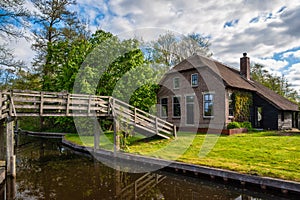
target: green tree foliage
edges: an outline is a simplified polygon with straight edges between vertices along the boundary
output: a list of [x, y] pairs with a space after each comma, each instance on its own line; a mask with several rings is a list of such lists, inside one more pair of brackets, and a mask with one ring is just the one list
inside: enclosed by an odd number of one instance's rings
[[125, 40], [121, 40], [117, 37], [103, 31], [98, 31], [91, 37], [90, 41], [93, 46], [91, 52], [84, 62], [80, 71], [79, 70], [78, 79], [75, 83], [75, 87], [76, 92], [88, 94], [94, 94], [105, 95], [109, 96], [112, 95], [114, 88], [116, 84], [125, 73], [131, 69], [144, 63], [144, 59], [142, 51], [139, 48], [139, 44], [137, 40], [131, 39]]
[[169, 67], [177, 64], [181, 61], [195, 54], [203, 55], [208, 56], [213, 56], [209, 49], [211, 44], [207, 38], [203, 37], [199, 34], [195, 33], [188, 34], [187, 36], [180, 35], [180, 36], [174, 34], [168, 31], [166, 34], [160, 35], [158, 39], [147, 44], [148, 48], [147, 47], [148, 53], [148, 60], [154, 62], [163, 64]]
[[53, 46], [62, 41], [72, 41], [86, 36], [85, 28], [80, 22], [77, 17], [76, 13], [69, 10], [69, 7], [77, 3], [73, 0], [32, 0], [33, 3], [38, 10], [35, 14], [34, 18], [35, 18], [36, 29], [33, 32], [35, 36], [35, 43], [31, 46], [37, 53], [36, 57], [33, 64], [36, 67], [37, 71], [41, 73], [42, 79], [42, 90], [48, 91], [52, 91], [55, 89], [51, 85], [52, 80], [55, 79], [57, 69], [54, 68], [56, 61], [57, 63]]
[[154, 112], [156, 109], [152, 107], [156, 104], [157, 100], [156, 99], [156, 93], [159, 88], [158, 83], [161, 78], [163, 74], [162, 74], [150, 65], [150, 63], [146, 63], [142, 65], [137, 66], [126, 73], [118, 82], [113, 92], [113, 96], [126, 102], [128, 102], [133, 106], [141, 109], [147, 112]]
[[252, 79], [260, 83], [265, 86], [274, 91], [278, 94], [285, 97], [294, 102], [298, 102], [299, 100], [299, 96], [296, 90], [293, 89], [284, 76], [278, 76], [269, 72], [270, 71], [266, 70], [265, 66], [259, 64], [255, 64], [255, 65], [251, 67], [251, 73]]

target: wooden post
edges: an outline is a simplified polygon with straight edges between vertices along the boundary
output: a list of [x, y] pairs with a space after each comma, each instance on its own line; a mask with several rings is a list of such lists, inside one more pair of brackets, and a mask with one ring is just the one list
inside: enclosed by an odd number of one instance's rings
[[100, 130], [101, 129], [97, 128], [98, 121], [97, 118], [96, 118], [93, 125], [94, 139], [94, 150], [95, 150], [99, 149], [100, 139]]
[[3, 104], [2, 99], [2, 93], [0, 90], [0, 118], [2, 118], [2, 108]]
[[69, 113], [70, 101], [70, 95], [68, 92], [67, 96], [66, 109], [66, 116], [70, 116], [69, 115], [70, 111]]
[[5, 133], [4, 120], [3, 120], [1, 121], [0, 122], [0, 160], [4, 161], [5, 159]]
[[16, 195], [16, 179], [14, 178], [7, 178], [6, 183], [6, 198], [9, 199], [15, 199]]
[[138, 109], [134, 108], [134, 122], [136, 125], [137, 121], [137, 110]]
[[173, 125], [173, 135], [176, 139], [177, 137], [177, 132], [176, 125]]
[[91, 106], [91, 97], [92, 99], [91, 95], [89, 95], [88, 106], [88, 116], [90, 116]]
[[118, 133], [120, 129], [118, 120], [116, 116], [113, 117], [114, 125], [114, 154], [116, 157], [116, 153], [120, 150], [120, 139]]
[[44, 93], [42, 92], [40, 92], [40, 116], [44, 115], [43, 114], [43, 107], [44, 99], [43, 101], [44, 95]]
[[124, 172], [121, 172], [120, 167], [116, 162], [116, 159], [114, 159], [114, 167], [116, 170], [114, 171], [115, 177], [115, 196], [116, 200], [120, 195], [123, 195], [121, 194], [122, 188], [122, 177], [121, 173], [122, 173]]
[[157, 136], [159, 132], [158, 131], [158, 119], [159, 118], [155, 117], [155, 128], [156, 134]]
[[16, 158], [14, 154], [14, 121], [10, 120], [12, 121], [7, 121], [6, 128], [6, 137], [7, 135], [6, 141], [7, 139], [6, 145], [6, 157], [7, 173], [9, 176], [16, 177]]

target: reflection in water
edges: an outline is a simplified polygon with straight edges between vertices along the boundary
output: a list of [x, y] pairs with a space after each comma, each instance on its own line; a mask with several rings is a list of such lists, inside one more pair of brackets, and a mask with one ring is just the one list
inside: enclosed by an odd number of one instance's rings
[[226, 199], [248, 200], [253, 199], [279, 199], [271, 195], [256, 193], [239, 189], [226, 185], [219, 184], [204, 180], [182, 176], [160, 171], [156, 173], [136, 174], [121, 172], [108, 167], [86, 156], [78, 155], [71, 151], [63, 147], [58, 139], [37, 138], [25, 136], [20, 136], [17, 151], [17, 180], [7, 180], [6, 186], [0, 188], [0, 199], [36, 199], [60, 199], [64, 200], [71, 199], [153, 199]]

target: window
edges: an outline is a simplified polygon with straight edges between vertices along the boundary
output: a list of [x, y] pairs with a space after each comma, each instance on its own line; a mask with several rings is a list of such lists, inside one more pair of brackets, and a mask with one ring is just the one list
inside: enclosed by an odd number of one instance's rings
[[192, 74], [191, 77], [191, 86], [193, 87], [198, 86], [198, 74]]
[[181, 115], [180, 99], [182, 99], [178, 96], [174, 96], [176, 97], [173, 97], [173, 117], [180, 117]]
[[168, 98], [162, 98], [160, 104], [161, 102], [161, 117], [162, 117], [166, 118], [168, 115]]
[[213, 117], [213, 110], [214, 98], [214, 94], [210, 93], [205, 93], [204, 96], [204, 117]]
[[180, 81], [179, 77], [175, 77], [174, 79], [173, 77], [173, 88], [175, 89], [179, 89], [180, 87]]
[[233, 99], [234, 97], [233, 93], [228, 93], [228, 110], [229, 116], [234, 116], [234, 103]]

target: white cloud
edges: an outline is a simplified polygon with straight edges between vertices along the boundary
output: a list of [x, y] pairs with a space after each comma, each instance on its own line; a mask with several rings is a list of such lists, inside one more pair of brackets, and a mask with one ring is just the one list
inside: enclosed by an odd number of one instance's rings
[[291, 51], [287, 52], [282, 55], [283, 58], [288, 58], [290, 56], [297, 58], [300, 58], [300, 50], [296, 51]]
[[[77, 0], [77, 6], [73, 8], [90, 23], [90, 29], [93, 31], [100, 28], [115, 34], [128, 35], [135, 35], [142, 36], [147, 39], [152, 38], [160, 34], [165, 30], [170, 30], [184, 34], [195, 32], [210, 36], [212, 45], [211, 49], [214, 53], [214, 58], [233, 66], [239, 66], [239, 60], [243, 52], [247, 52], [253, 62], [257, 62], [268, 66], [271, 71], [278, 74], [282, 73], [283, 67], [288, 65], [286, 58], [290, 55], [300, 58], [300, 51], [290, 52], [288, 50], [295, 48], [300, 47], [300, 42], [299, 38], [300, 26], [299, 22], [300, 14], [300, 0], [291, 0], [287, 1], [281, 0], [217, 0], [210, 1], [198, 0], [191, 0], [187, 1], [177, 0], [141, 0], [137, 1], [127, 0], [115, 0], [111, 1], [99, 0]], [[287, 52], [279, 62], [273, 58], [274, 53]], [[224, 28], [225, 23], [234, 21], [238, 22], [233, 26]], [[25, 53], [30, 51], [18, 49], [18, 54], [26, 57]], [[31, 46], [26, 45], [21, 42], [19, 46]], [[255, 23], [249, 23], [254, 19]]]

